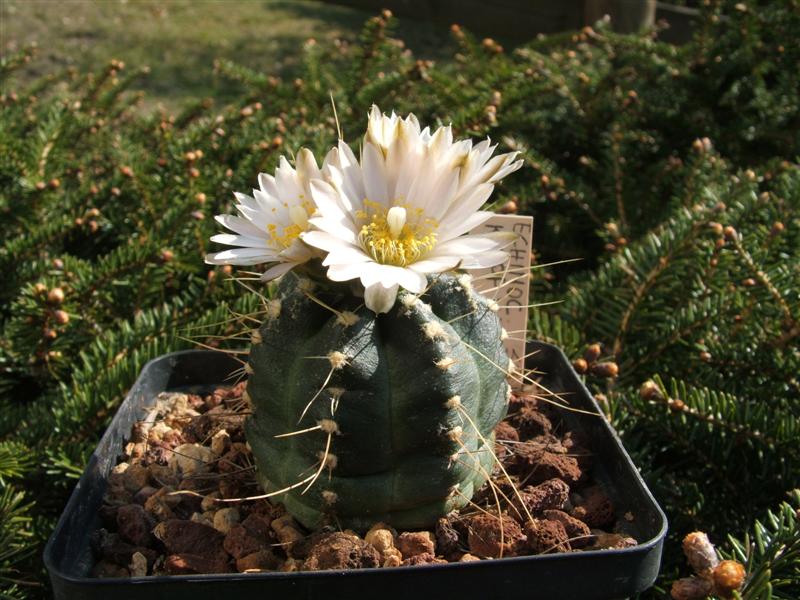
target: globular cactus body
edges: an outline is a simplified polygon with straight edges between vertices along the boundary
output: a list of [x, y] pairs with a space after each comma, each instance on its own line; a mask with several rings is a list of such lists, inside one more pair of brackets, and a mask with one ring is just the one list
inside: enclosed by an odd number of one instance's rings
[[[247, 438], [255, 457], [259, 480], [267, 492], [289, 488], [320, 471], [313, 483], [296, 486], [277, 497], [302, 524], [314, 528], [328, 521], [341, 527], [366, 528], [381, 520], [402, 528], [430, 526], [438, 517], [464, 505], [493, 470], [493, 428], [505, 416], [510, 389], [503, 371], [509, 363], [501, 342], [501, 324], [489, 301], [472, 290], [467, 278], [442, 274], [434, 280], [421, 298], [401, 294], [391, 312], [379, 316], [361, 306], [353, 295], [315, 292], [317, 303], [292, 276], [281, 287], [279, 300], [274, 300], [250, 350], [248, 393], [254, 411], [246, 423]], [[288, 436], [282, 435], [306, 429], [312, 430]]]

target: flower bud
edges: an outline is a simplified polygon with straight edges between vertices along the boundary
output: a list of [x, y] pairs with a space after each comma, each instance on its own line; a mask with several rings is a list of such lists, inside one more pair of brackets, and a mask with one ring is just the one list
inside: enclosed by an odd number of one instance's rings
[[47, 297], [48, 303], [56, 305], [60, 304], [65, 300], [65, 295], [62, 289], [57, 287], [50, 290]]
[[698, 531], [690, 533], [684, 537], [682, 545], [684, 553], [690, 565], [696, 573], [700, 574], [717, 566], [719, 562], [713, 545], [706, 534]]
[[718, 594], [724, 597], [729, 597], [735, 591], [740, 589], [744, 582], [746, 572], [744, 566], [739, 562], [732, 560], [724, 560], [713, 569], [713, 580], [715, 589]]
[[664, 398], [658, 385], [652, 380], [648, 380], [643, 383], [640, 388], [639, 392], [640, 398], [646, 401], [660, 399]]
[[584, 353], [584, 357], [588, 363], [592, 363], [596, 361], [599, 357], [602, 351], [601, 346], [598, 342], [587, 347]]
[[607, 362], [599, 362], [592, 365], [591, 369], [591, 373], [596, 376], [606, 378], [616, 378], [619, 373], [619, 366], [614, 362], [609, 361]]
[[709, 596], [712, 592], [712, 586], [711, 582], [705, 579], [697, 577], [681, 578], [674, 582], [671, 588], [670, 595], [673, 600], [703, 600]]
[[582, 358], [578, 358], [571, 363], [576, 372], [580, 374], [585, 374], [588, 369], [588, 364], [586, 360]]

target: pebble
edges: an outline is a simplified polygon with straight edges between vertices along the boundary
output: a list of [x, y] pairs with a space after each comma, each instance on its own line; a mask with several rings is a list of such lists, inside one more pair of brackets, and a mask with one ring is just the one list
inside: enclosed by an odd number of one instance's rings
[[469, 553], [465, 553], [459, 558], [459, 562], [471, 562], [478, 561], [482, 560], [480, 558]]
[[290, 515], [285, 515], [271, 521], [271, 529], [276, 533], [279, 543], [285, 547], [287, 552], [291, 552], [292, 545], [303, 540], [305, 536], [301, 533], [294, 520]]
[[140, 504], [130, 504], [120, 507], [117, 511], [116, 520], [118, 532], [122, 538], [137, 546], [147, 546], [151, 540], [151, 532], [155, 524], [154, 519], [145, 510]]
[[223, 546], [227, 553], [237, 559], [254, 553], [265, 548], [265, 544], [255, 536], [250, 533], [242, 524], [236, 523], [231, 526], [224, 539]]
[[384, 568], [395, 567], [401, 566], [403, 561], [401, 553], [394, 547], [393, 552], [387, 551], [383, 556], [383, 561], [382, 565]]
[[273, 531], [270, 525], [272, 520], [269, 516], [259, 513], [251, 513], [242, 521], [242, 525], [253, 535], [267, 543], [271, 543], [274, 539]]
[[226, 535], [230, 531], [232, 526], [240, 522], [240, 514], [238, 509], [234, 507], [229, 508], [223, 508], [216, 511], [213, 521], [214, 525], [214, 528]]
[[591, 543], [593, 539], [590, 528], [583, 522], [575, 518], [560, 510], [545, 510], [542, 515], [548, 520], [561, 522], [570, 540], [570, 544], [572, 548], [581, 548]]
[[582, 521], [591, 527], [597, 527], [601, 528], [612, 523], [615, 519], [614, 506], [607, 494], [600, 488], [596, 486], [584, 491], [581, 501], [576, 504], [571, 513], [572, 516]]
[[230, 450], [231, 444], [231, 437], [225, 429], [220, 429], [211, 439], [211, 451], [217, 456], [222, 456]]
[[391, 531], [382, 524], [378, 524], [368, 531], [364, 538], [366, 542], [370, 544], [382, 554], [387, 550], [394, 548], [394, 537]]
[[194, 512], [190, 518], [191, 521], [203, 524], [208, 526], [213, 527], [213, 521], [211, 520], [202, 513]]
[[188, 443], [177, 446], [173, 451], [168, 460], [168, 464], [174, 473], [178, 474], [191, 475], [204, 473], [208, 472], [212, 463], [217, 458], [209, 447]]
[[242, 557], [236, 560], [236, 567], [239, 572], [250, 572], [269, 571], [278, 569], [281, 565], [281, 560], [276, 557], [273, 552], [267, 549], [262, 549]]
[[526, 523], [525, 530], [528, 540], [528, 547], [536, 553], [550, 553], [566, 551], [570, 551], [569, 537], [562, 523], [558, 521], [543, 519], [534, 519], [534, 521]]
[[[551, 479], [534, 486], [527, 486], [520, 491], [520, 495], [528, 511], [535, 516], [541, 514], [544, 510], [555, 509], [563, 509], [569, 498], [569, 486], [560, 479]], [[519, 500], [515, 494], [512, 499], [513, 505], [517, 510], [522, 518], [527, 517], [527, 513], [519, 507]]]
[[92, 576], [98, 578], [125, 578], [130, 577], [130, 573], [127, 568], [118, 565], [110, 561], [102, 560], [95, 564], [92, 570]]
[[169, 486], [174, 488], [178, 486], [179, 481], [176, 475], [170, 467], [156, 463], [151, 463], [147, 466], [152, 480], [158, 483], [162, 486]]
[[501, 539], [501, 522], [498, 516], [482, 513], [468, 517], [468, 542], [470, 553], [479, 556], [497, 558], [504, 556], [513, 556], [523, 547], [526, 538], [520, 526], [516, 521], [506, 514], [502, 515], [502, 543]]
[[336, 569], [356, 569], [377, 567], [381, 564], [380, 555], [374, 547], [357, 536], [341, 532], [336, 532], [321, 536], [320, 540], [312, 547], [307, 558], [304, 563], [304, 569], [312, 571]]
[[108, 482], [110, 486], [120, 486], [124, 487], [124, 475], [125, 471], [130, 467], [129, 463], [125, 462], [121, 462], [113, 467], [108, 477]]
[[445, 518], [440, 518], [437, 522], [435, 527], [436, 545], [438, 551], [446, 556], [459, 553], [460, 537], [457, 530], [453, 526], [449, 519]]
[[173, 509], [180, 501], [179, 496], [170, 496], [169, 494], [174, 491], [171, 487], [163, 487], [145, 501], [144, 508], [159, 521], [166, 521], [175, 518], [175, 514]]
[[402, 561], [401, 566], [411, 566], [425, 564], [444, 564], [448, 562], [447, 560], [438, 558], [433, 553], [423, 553], [421, 554], [417, 554]]
[[594, 536], [594, 543], [589, 547], [592, 549], [620, 549], [630, 547], [637, 545], [637, 541], [631, 537], [615, 533], [609, 533], [596, 529], [592, 529], [591, 532]]
[[223, 546], [224, 536], [214, 528], [196, 522], [174, 519], [157, 524], [153, 533], [164, 545], [170, 554], [191, 554], [214, 559], [227, 556]]
[[220, 498], [219, 492], [212, 492], [203, 497], [201, 504], [201, 510], [204, 512], [215, 509], [216, 507], [220, 506], [220, 503], [216, 501]]
[[415, 556], [425, 554], [435, 555], [435, 544], [433, 535], [427, 531], [421, 532], [406, 532], [402, 533], [398, 536], [395, 544], [397, 548], [402, 554], [404, 559], [408, 559]]
[[147, 467], [139, 463], [134, 463], [129, 465], [122, 475], [122, 484], [127, 490], [135, 494], [137, 492], [148, 484], [150, 475]]
[[149, 498], [158, 492], [156, 488], [146, 485], [137, 491], [133, 498], [134, 502], [143, 506]]
[[148, 567], [148, 562], [146, 557], [140, 552], [134, 552], [131, 558], [131, 562], [128, 567], [131, 577], [143, 577], [147, 575]]
[[183, 553], [168, 556], [165, 561], [164, 566], [166, 572], [173, 575], [190, 574], [217, 573], [226, 573], [231, 571], [227, 560], [220, 558], [210, 558], [190, 553]]

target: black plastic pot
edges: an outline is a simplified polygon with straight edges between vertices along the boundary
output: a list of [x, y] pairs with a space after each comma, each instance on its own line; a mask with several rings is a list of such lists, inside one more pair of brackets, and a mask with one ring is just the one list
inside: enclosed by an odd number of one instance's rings
[[529, 358], [529, 366], [542, 373], [542, 383], [552, 391], [564, 394], [571, 406], [597, 415], [563, 412], [568, 426], [588, 433], [596, 458], [594, 476], [607, 489], [620, 513], [631, 512], [630, 532], [641, 544], [626, 549], [577, 552], [437, 565], [344, 571], [142, 577], [126, 579], [98, 579], [88, 577], [93, 563], [89, 540], [90, 533], [100, 527], [98, 514], [109, 474], [125, 444], [133, 423], [143, 417], [159, 392], [190, 386], [202, 389], [221, 384], [238, 365], [219, 351], [187, 351], [168, 354], [147, 364], [95, 450], [46, 547], [43, 559], [49, 572], [56, 600], [147, 599], [192, 600], [231, 598], [323, 599], [348, 598], [405, 598], [452, 597], [460, 600], [501, 598], [572, 599], [590, 600], [627, 597], [650, 587], [657, 576], [667, 524], [666, 517], [653, 498], [616, 435], [558, 347], [533, 341], [528, 349], [538, 351]]

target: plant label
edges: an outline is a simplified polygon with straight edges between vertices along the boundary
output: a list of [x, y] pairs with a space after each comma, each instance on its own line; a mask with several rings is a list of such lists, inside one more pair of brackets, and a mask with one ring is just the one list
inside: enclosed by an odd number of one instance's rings
[[474, 234], [502, 231], [512, 232], [518, 236], [509, 249], [509, 260], [494, 267], [472, 271], [474, 288], [499, 304], [498, 314], [504, 328], [508, 333], [508, 338], [504, 341], [506, 350], [519, 372], [523, 373], [526, 340], [530, 282], [530, 262], [533, 228], [533, 217], [521, 215], [495, 215], [484, 223], [470, 232]]

